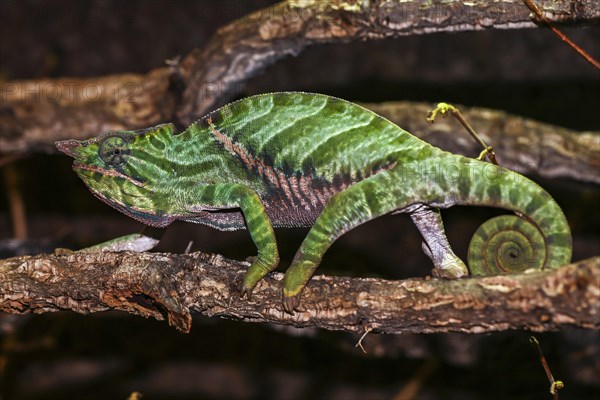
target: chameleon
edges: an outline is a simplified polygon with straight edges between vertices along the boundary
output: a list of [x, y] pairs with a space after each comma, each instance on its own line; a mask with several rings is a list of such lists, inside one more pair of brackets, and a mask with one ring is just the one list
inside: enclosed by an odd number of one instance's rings
[[[301, 293], [328, 249], [338, 237], [357, 226], [385, 214], [408, 213], [423, 237], [422, 249], [433, 263], [432, 275], [443, 278], [458, 278], [469, 275], [487, 275], [556, 268], [571, 261], [572, 245], [570, 228], [561, 208], [547, 192], [533, 181], [511, 170], [484, 161], [447, 152], [419, 139], [383, 117], [354, 103], [327, 95], [299, 92], [279, 92], [251, 96], [228, 104], [204, 116], [179, 133], [168, 123], [141, 130], [113, 130], [87, 140], [65, 140], [55, 143], [59, 150], [74, 158], [73, 169], [96, 197], [125, 214], [151, 226], [164, 227], [177, 220], [199, 223], [221, 230], [247, 229], [258, 250], [240, 286], [241, 295], [248, 298], [259, 281], [279, 265], [279, 256], [274, 227], [311, 227], [283, 277], [282, 297], [284, 310], [291, 313], [298, 309]], [[468, 249], [468, 267], [453, 251], [445, 234], [440, 210], [455, 205], [496, 207], [514, 212], [485, 221], [474, 234]]]

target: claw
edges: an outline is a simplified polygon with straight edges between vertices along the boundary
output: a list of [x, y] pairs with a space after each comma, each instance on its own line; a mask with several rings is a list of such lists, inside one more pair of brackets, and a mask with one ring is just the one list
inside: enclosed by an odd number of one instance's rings
[[468, 270], [462, 261], [451, 266], [447, 266], [444, 268], [433, 268], [431, 272], [433, 276], [437, 278], [450, 279], [455, 279], [463, 277], [468, 275]]
[[455, 279], [464, 277], [469, 275], [469, 271], [467, 267], [463, 261], [452, 252], [447, 252], [441, 262], [434, 262], [435, 268], [432, 269], [432, 275], [437, 278], [451, 279]]
[[296, 311], [299, 305], [300, 301], [300, 294], [292, 296], [287, 296], [283, 293], [282, 299], [283, 307], [284, 311], [288, 313], [289, 314], [294, 314], [294, 311]]
[[249, 302], [251, 300], [251, 296], [253, 289], [254, 288], [247, 287], [243, 285], [242, 286], [240, 290], [240, 298], [242, 298], [242, 300], [245, 296]]

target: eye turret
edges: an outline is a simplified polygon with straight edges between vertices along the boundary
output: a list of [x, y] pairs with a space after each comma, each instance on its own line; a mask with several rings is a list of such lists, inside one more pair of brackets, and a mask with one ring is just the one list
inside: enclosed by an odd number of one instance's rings
[[103, 140], [99, 147], [98, 153], [100, 158], [108, 165], [115, 167], [121, 166], [126, 161], [126, 157], [129, 153], [128, 142], [124, 137], [115, 135], [107, 137]]

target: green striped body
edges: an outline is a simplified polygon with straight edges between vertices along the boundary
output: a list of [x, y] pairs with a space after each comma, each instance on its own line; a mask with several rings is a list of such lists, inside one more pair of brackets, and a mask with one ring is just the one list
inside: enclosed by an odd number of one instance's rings
[[[524, 215], [508, 222], [518, 233], [508, 235], [508, 239], [521, 235], [519, 228], [525, 223], [537, 233], [526, 251], [527, 243], [507, 244], [501, 240], [499, 249], [486, 247], [489, 242], [498, 242], [497, 229], [506, 237], [504, 222], [494, 221], [475, 236], [469, 258], [472, 263], [485, 266], [471, 266], [472, 270], [485, 273], [526, 269], [535, 255], [538, 268], [554, 268], [570, 261], [571, 243], [569, 227], [559, 207], [549, 195], [535, 183], [511, 171], [476, 160], [445, 152], [413, 136], [387, 120], [353, 103], [323, 95], [303, 93], [274, 93], [249, 97], [222, 107], [202, 118], [180, 134], [174, 135], [172, 125], [162, 125], [144, 130], [110, 132], [87, 141], [64, 141], [57, 144], [58, 148], [75, 158], [74, 169], [97, 197], [126, 214], [150, 225], [165, 226], [177, 219], [201, 223], [223, 230], [248, 229], [259, 251], [244, 281], [243, 292], [248, 294], [262, 277], [277, 266], [279, 260], [273, 227], [312, 226], [311, 230], [295, 257], [284, 281], [284, 300], [288, 311], [297, 305], [298, 296], [327, 249], [336, 238], [353, 227], [381, 215], [396, 212], [409, 212], [426, 240], [425, 248], [441, 276], [460, 276], [465, 274], [464, 264], [449, 250], [437, 209], [459, 204], [501, 207]], [[496, 262], [505, 257], [506, 263]]]

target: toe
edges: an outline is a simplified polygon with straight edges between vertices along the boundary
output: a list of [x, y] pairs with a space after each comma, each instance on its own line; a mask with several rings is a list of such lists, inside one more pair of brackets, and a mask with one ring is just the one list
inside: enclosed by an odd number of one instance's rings
[[251, 300], [252, 288], [242, 285], [242, 286], [240, 289], [240, 297], [242, 298], [246, 297], [248, 299], [246, 300]]
[[448, 254], [448, 256], [442, 261], [441, 265], [437, 265], [432, 271], [432, 275], [439, 278], [451, 279], [455, 279], [463, 277], [468, 275], [468, 270], [464, 262], [458, 257], [453, 254]]
[[300, 299], [300, 295], [292, 296], [287, 296], [284, 294], [282, 299], [284, 311], [290, 314], [294, 314], [294, 311], [296, 311], [299, 304]]

